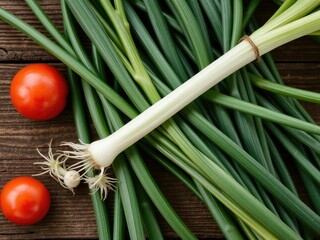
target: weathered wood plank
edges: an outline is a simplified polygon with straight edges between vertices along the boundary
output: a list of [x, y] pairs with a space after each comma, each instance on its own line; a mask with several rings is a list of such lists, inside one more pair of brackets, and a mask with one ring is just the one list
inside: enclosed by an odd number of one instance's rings
[[[57, 60], [30, 39], [18, 31], [14, 29], [9, 25], [5, 24], [1, 20], [0, 29], [0, 62], [23, 61], [55, 61]], [[30, 24], [41, 32], [47, 35], [45, 30], [37, 20], [26, 4], [22, 1], [16, 1], [4, 0], [0, 2], [0, 6], [10, 11], [25, 21]], [[62, 27], [62, 23], [60, 7], [59, 1], [41, 0], [39, 2], [48, 15], [52, 21], [61, 31]]]

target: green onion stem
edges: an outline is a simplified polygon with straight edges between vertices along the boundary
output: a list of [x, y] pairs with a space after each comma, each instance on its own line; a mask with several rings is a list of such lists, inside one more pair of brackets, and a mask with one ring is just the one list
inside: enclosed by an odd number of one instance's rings
[[[197, 0], [191, 0], [187, 1], [187, 2], [191, 10], [198, 25], [200, 31], [202, 35], [202, 37], [198, 39], [195, 39], [194, 42], [198, 43], [200, 39], [203, 43], [203, 45], [205, 49], [210, 49], [211, 47], [211, 42], [208, 31], [207, 24], [205, 20], [205, 16], [202, 13], [201, 7], [199, 1]], [[207, 51], [206, 54], [208, 57], [209, 62], [205, 65], [204, 63], [203, 67], [207, 65], [213, 61], [213, 56], [212, 51]], [[187, 27], [193, 27], [188, 23], [186, 23]], [[196, 31], [192, 31], [193, 35], [198, 33]], [[194, 35], [189, 37], [194, 38]]]
[[[243, 34], [243, 1], [241, 0], [233, 0], [233, 21], [232, 26], [233, 26], [231, 38], [230, 43], [230, 48], [235, 46], [239, 41], [240, 37], [241, 39], [241, 34]], [[246, 13], [250, 15], [248, 12]]]
[[270, 149], [271, 154], [274, 164], [276, 167], [277, 173], [279, 177], [282, 181], [285, 186], [292, 192], [297, 196], [299, 196], [297, 189], [288, 169], [285, 162], [281, 156], [281, 155], [269, 133], [266, 132], [266, 134], [268, 145]]
[[265, 123], [273, 134], [277, 136], [277, 138], [284, 147], [292, 156], [297, 162], [298, 165], [300, 165], [300, 168], [307, 172], [313, 179], [318, 184], [320, 184], [320, 171], [306, 158], [304, 154], [297, 149], [295, 147], [295, 143], [291, 141], [290, 140], [290, 139], [286, 137], [280, 129], [274, 125], [270, 123]]
[[250, 74], [250, 79], [254, 85], [255, 86], [262, 89], [278, 94], [291, 97], [308, 102], [320, 104], [320, 94], [318, 93], [313, 92], [301, 89], [299, 89], [272, 82], [259, 77], [254, 75]]
[[302, 180], [304, 184], [305, 187], [306, 185], [306, 190], [309, 195], [309, 197], [313, 206], [314, 206], [315, 210], [319, 215], [320, 213], [320, 205], [318, 200], [320, 196], [319, 185], [314, 182], [311, 177], [311, 176], [301, 169], [299, 168], [298, 170]]
[[[261, 56], [271, 50], [295, 39], [309, 34], [313, 32], [319, 30], [317, 29], [320, 24], [320, 10], [299, 19], [276, 28], [260, 35], [259, 31], [254, 32], [250, 37], [255, 44], [258, 48]], [[320, 3], [317, 1], [318, 5]], [[260, 29], [264, 29], [263, 27]]]
[[243, 15], [243, 22], [242, 20], [243, 30], [244, 30], [249, 23], [251, 19], [252, 21], [252, 17], [255, 11], [259, 4], [260, 4], [261, 0], [251, 0], [246, 6], [245, 11]]
[[255, 104], [244, 101], [212, 90], [211, 90], [203, 95], [204, 98], [214, 103], [219, 104], [225, 107], [255, 116], [283, 125], [289, 126], [295, 128], [305, 131], [317, 134], [320, 134], [320, 128], [318, 125], [312, 124], [296, 118], [287, 115], [280, 112], [277, 112], [264, 107], [259, 106]]
[[140, 85], [144, 91], [148, 96], [151, 103], [155, 103], [160, 97], [157, 92], [150, 80], [148, 75], [140, 59], [139, 54], [135, 47], [130, 33], [113, 7], [109, 0], [100, 0], [101, 4], [105, 10], [112, 22], [115, 29], [118, 34], [124, 48], [127, 56], [131, 64], [134, 71], [134, 75], [132, 76]]
[[[257, 133], [259, 141], [261, 145], [261, 149], [265, 157], [264, 160], [265, 166], [276, 178], [277, 176], [272, 161], [269, 147], [267, 143], [266, 137], [263, 124], [261, 118], [257, 117], [256, 116], [253, 120], [257, 128]], [[239, 87], [241, 88], [241, 92], [243, 92], [247, 93], [247, 97], [244, 99], [246, 100], [253, 103], [257, 105], [257, 101], [255, 95], [253, 87], [251, 83], [248, 79], [248, 72], [246, 67], [240, 70], [240, 81], [238, 81]]]
[[270, 17], [269, 21], [270, 21], [280, 15], [286, 10], [294, 4], [297, 0], [278, 0], [282, 2], [281, 5], [275, 13]]
[[124, 240], [125, 238], [125, 220], [123, 207], [121, 199], [120, 192], [119, 188], [116, 188], [114, 192], [114, 208], [113, 227], [113, 232], [112, 239], [115, 240]]
[[71, 54], [74, 54], [74, 52], [70, 45], [66, 39], [63, 35], [56, 27], [48, 16], [42, 9], [38, 3], [37, 1], [29, 0], [24, 0], [35, 15], [50, 34], [57, 42], [58, 44]]
[[[221, 1], [221, 5], [222, 9], [221, 10], [222, 24], [222, 28], [223, 38], [222, 36], [223, 42], [222, 47], [223, 53], [224, 53], [230, 50], [231, 44], [231, 39], [232, 33], [233, 31], [232, 26], [236, 27], [238, 25], [234, 25], [232, 24], [233, 20], [232, 18], [234, 17], [238, 17], [238, 15], [236, 13], [233, 17], [232, 4], [231, 0], [224, 0], [226, 1]], [[240, 23], [242, 22], [240, 21], [239, 21]]]
[[223, 34], [222, 36], [223, 30], [221, 17], [221, 13], [216, 5], [213, 1], [200, 0], [200, 3], [206, 14], [212, 26], [217, 39], [221, 46], [223, 43]]
[[[170, 65], [175, 69], [176, 69], [179, 74], [180, 79], [186, 80], [187, 76], [179, 58], [174, 42], [164, 17], [161, 11], [160, 12], [160, 7], [158, 1], [154, 0], [145, 0], [144, 3], [146, 7], [149, 18], [161, 47], [161, 49], [168, 60]], [[152, 56], [159, 56], [154, 51]], [[145, 39], [144, 37], [141, 38]]]
[[[172, 1], [166, 1], [169, 7], [175, 16], [187, 38], [187, 40], [193, 51], [195, 59], [199, 69], [203, 69], [205, 67], [211, 62], [210, 55], [206, 48], [205, 40], [203, 40], [204, 36], [198, 23], [196, 18], [185, 0], [178, 1], [180, 2]], [[192, 36], [198, 36], [195, 38]], [[201, 42], [201, 44], [197, 43]]]
[[[278, 16], [272, 18], [268, 21], [260, 28], [256, 31], [255, 31], [254, 35], [259, 35], [270, 31], [270, 30], [278, 28], [288, 23], [293, 22], [298, 19], [308, 14], [318, 6], [319, 6], [319, 1], [315, 0], [307, 0], [309, 1], [301, 0], [297, 1], [296, 1], [292, 4], [290, 3], [291, 6], [281, 13], [282, 14], [274, 13]], [[292, 0], [287, 0], [288, 2]]]
[[143, 222], [146, 229], [146, 234], [148, 239], [160, 240], [164, 239], [160, 228], [158, 223], [157, 216], [156, 217], [154, 210], [153, 212], [153, 207], [149, 198], [143, 188], [137, 180], [136, 182], [138, 197], [140, 204], [139, 204], [141, 211], [143, 219]]

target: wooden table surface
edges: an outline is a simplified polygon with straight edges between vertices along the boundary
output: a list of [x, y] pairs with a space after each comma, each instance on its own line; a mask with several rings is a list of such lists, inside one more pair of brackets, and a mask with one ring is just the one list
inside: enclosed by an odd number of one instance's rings
[[[9, 180], [16, 176], [36, 174], [41, 170], [32, 164], [41, 159], [35, 148], [46, 153], [48, 142], [53, 138], [53, 149], [62, 141], [77, 141], [70, 103], [63, 113], [53, 120], [42, 122], [29, 121], [17, 113], [10, 102], [9, 91], [11, 79], [18, 70], [29, 63], [40, 62], [47, 62], [54, 65], [64, 72], [66, 67], [22, 34], [0, 20], [0, 177], [0, 189]], [[81, 184], [73, 197], [71, 192], [59, 186], [56, 181], [47, 176], [38, 177], [48, 188], [52, 197], [52, 205], [50, 211], [43, 221], [33, 226], [23, 227], [12, 224], [0, 214], [0, 239], [93, 239], [97, 238], [95, 222], [90, 199], [86, 186]], [[279, 70], [285, 82], [290, 85], [314, 91], [320, 91], [320, 45], [315, 43], [312, 39], [305, 37], [280, 48], [273, 52]], [[198, 201], [196, 197], [172, 176], [155, 163], [149, 163], [150, 168], [160, 187], [181, 217], [200, 239], [222, 239], [222, 236], [204, 206]], [[43, 29], [30, 12], [22, 0], [0, 0], [0, 6], [13, 12], [42, 31]], [[58, 0], [41, 0], [40, 3], [57, 25], [61, 28], [61, 20]], [[274, 4], [268, 0], [264, 0], [259, 8], [258, 15], [261, 22], [269, 16], [274, 9]], [[315, 104], [303, 104], [318, 123], [320, 123], [320, 107]], [[168, 225], [160, 218], [161, 227], [167, 239], [176, 237]], [[107, 203], [108, 209], [112, 209], [112, 202], [108, 199]], [[112, 193], [108, 198], [112, 200]]]

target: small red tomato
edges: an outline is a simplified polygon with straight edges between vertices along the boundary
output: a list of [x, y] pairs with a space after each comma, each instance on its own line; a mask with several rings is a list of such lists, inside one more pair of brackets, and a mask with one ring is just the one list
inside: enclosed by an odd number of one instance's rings
[[11, 100], [16, 110], [24, 116], [32, 120], [46, 120], [54, 118], [62, 112], [65, 107], [68, 90], [67, 84], [62, 74], [55, 68], [47, 64], [31, 64], [21, 69], [13, 78], [10, 89], [10, 94]]
[[21, 177], [17, 177], [6, 183], [2, 190], [0, 197], [0, 205], [4, 216], [14, 223], [21, 225], [31, 225], [36, 223], [40, 221], [47, 213], [49, 209], [50, 205], [50, 195], [46, 187], [38, 180], [32, 177], [23, 176]]

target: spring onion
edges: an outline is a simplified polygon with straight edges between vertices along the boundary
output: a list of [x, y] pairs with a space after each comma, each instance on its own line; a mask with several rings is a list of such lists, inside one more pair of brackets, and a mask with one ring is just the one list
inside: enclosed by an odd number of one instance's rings
[[84, 144], [79, 145], [69, 144], [74, 148], [78, 158], [84, 159], [83, 162], [92, 167], [105, 168], [111, 165], [117, 155], [153, 130], [175, 114], [210, 88], [224, 79], [231, 73], [239, 69], [257, 58], [256, 47], [259, 52], [259, 56], [264, 54], [281, 45], [294, 39], [318, 30], [320, 19], [320, 12], [318, 11], [288, 24], [266, 32], [261, 35], [256, 33], [252, 34], [250, 42], [246, 40], [241, 42], [235, 47], [208, 66], [179, 87], [146, 110], [113, 134], [104, 139], [93, 142], [90, 145]]
[[250, 75], [250, 79], [256, 87], [275, 93], [280, 94], [286, 96], [294, 97], [294, 98], [308, 102], [320, 104], [320, 94], [318, 93], [300, 89], [295, 88], [287, 86], [285, 86], [281, 84], [274, 83], [265, 79], [258, 77], [254, 75]]
[[51, 141], [49, 144], [49, 149], [48, 156], [43, 155], [38, 149], [38, 153], [46, 160], [42, 162], [36, 162], [33, 164], [37, 165], [41, 165], [41, 167], [44, 171], [43, 172], [39, 174], [35, 174], [35, 176], [44, 175], [42, 174], [47, 174], [47, 173], [59, 182], [61, 186], [62, 186], [70, 190], [74, 193], [74, 188], [75, 188], [80, 184], [80, 180], [81, 178], [79, 172], [74, 170], [68, 170], [61, 166], [62, 165], [64, 164], [67, 159], [63, 158], [61, 159], [62, 155], [55, 157], [53, 153], [52, 154]]

